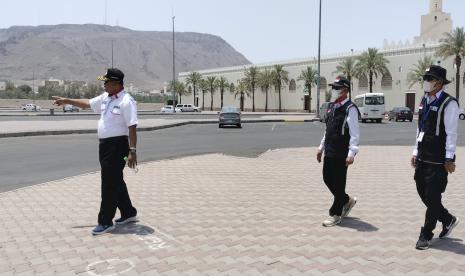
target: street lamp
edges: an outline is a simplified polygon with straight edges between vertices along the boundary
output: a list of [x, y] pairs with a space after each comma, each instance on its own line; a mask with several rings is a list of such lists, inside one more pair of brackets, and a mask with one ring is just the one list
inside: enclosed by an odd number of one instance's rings
[[320, 104], [320, 93], [321, 73], [320, 69], [321, 57], [321, 5], [322, 1], [320, 0], [319, 3], [319, 29], [318, 48], [318, 65], [317, 88], [317, 101], [316, 118], [320, 118], [319, 112]]
[[172, 16], [172, 50], [173, 68], [173, 75], [172, 92], [173, 110], [174, 114], [176, 112], [175, 109], [175, 92], [176, 86], [175, 79], [176, 81], [175, 70], [175, 31], [174, 26], [175, 16]]
[[35, 104], [35, 90], [34, 92], [35, 86], [35, 73], [33, 69], [32, 82], [32, 92], [33, 104]]

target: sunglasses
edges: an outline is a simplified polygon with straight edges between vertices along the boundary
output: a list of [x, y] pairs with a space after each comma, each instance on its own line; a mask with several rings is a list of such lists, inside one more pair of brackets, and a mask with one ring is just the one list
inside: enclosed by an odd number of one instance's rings
[[344, 89], [344, 87], [332, 86], [332, 89], [336, 90], [340, 90]]
[[435, 78], [434, 77], [429, 75], [425, 75], [424, 77], [423, 75], [423, 80], [426, 81], [432, 81], [437, 79]]

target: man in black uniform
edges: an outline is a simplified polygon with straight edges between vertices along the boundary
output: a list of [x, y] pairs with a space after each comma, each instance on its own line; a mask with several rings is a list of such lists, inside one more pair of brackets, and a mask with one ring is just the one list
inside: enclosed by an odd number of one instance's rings
[[417, 191], [421, 199], [427, 208], [426, 212], [424, 225], [421, 229], [419, 238], [416, 244], [416, 249], [423, 250], [430, 247], [437, 221], [441, 222], [443, 226], [439, 238], [447, 237], [458, 223], [459, 219], [451, 214], [443, 207], [441, 200], [441, 194], [446, 190], [448, 173], [453, 173], [455, 170], [455, 156], [457, 133], [457, 128], [459, 109], [457, 100], [445, 92], [443, 87], [451, 82], [446, 79], [447, 70], [439, 66], [431, 65], [426, 71], [423, 77], [425, 96], [422, 100], [419, 109], [419, 117], [416, 143], [411, 160], [412, 167], [415, 167], [415, 174], [414, 178], [416, 182]]
[[326, 122], [326, 130], [317, 153], [317, 161], [320, 162], [324, 151], [323, 177], [325, 184], [334, 196], [334, 200], [329, 212], [329, 217], [322, 222], [323, 226], [328, 227], [339, 224], [343, 218], [347, 216], [356, 203], [356, 198], [350, 196], [345, 192], [346, 184], [347, 170], [349, 165], [353, 164], [355, 155], [358, 153], [359, 137], [359, 127], [358, 123], [359, 113], [358, 109], [348, 98], [350, 83], [345, 77], [340, 76], [330, 85], [332, 88], [332, 102], [328, 111]]
[[95, 235], [103, 234], [115, 228], [113, 221], [117, 207], [120, 211], [122, 217], [114, 221], [116, 225], [136, 221], [137, 210], [132, 204], [128, 192], [126, 184], [123, 178], [123, 170], [127, 161], [129, 167], [134, 168], [137, 164], [136, 146], [137, 142], [137, 135], [136, 128], [138, 123], [137, 116], [137, 108], [136, 103], [130, 94], [124, 91], [124, 73], [120, 70], [116, 68], [109, 68], [105, 75], [98, 78], [99, 80], [104, 81], [104, 87], [106, 92], [92, 99], [72, 99], [57, 97], [51, 97], [55, 100], [54, 104], [59, 105], [69, 104], [85, 108], [91, 108], [95, 112], [100, 113], [100, 119], [98, 124], [99, 150], [99, 159], [101, 167], [101, 200], [100, 211], [98, 215], [98, 225], [91, 231]]

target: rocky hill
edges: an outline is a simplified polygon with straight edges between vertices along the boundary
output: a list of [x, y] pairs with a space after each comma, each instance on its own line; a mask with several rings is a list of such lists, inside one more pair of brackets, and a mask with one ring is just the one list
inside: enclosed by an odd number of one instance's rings
[[[52, 78], [68, 80], [76, 80], [93, 81], [97, 75], [101, 75], [111, 64], [111, 46], [113, 40], [114, 54], [114, 66], [123, 70], [127, 77], [126, 83], [132, 83], [136, 86], [146, 89], [159, 88], [165, 81], [169, 81], [172, 77], [172, 32], [136, 31], [125, 28], [96, 24], [74, 25], [64, 24], [60, 25], [34, 27], [26, 26], [14, 26], [7, 29], [0, 29], [0, 80], [11, 80], [17, 82], [24, 80], [31, 80], [34, 72], [35, 79], [47, 79]], [[246, 64], [250, 63], [245, 57], [230, 46], [226, 41], [215, 35], [185, 32], [176, 34], [176, 72], [196, 70]]]

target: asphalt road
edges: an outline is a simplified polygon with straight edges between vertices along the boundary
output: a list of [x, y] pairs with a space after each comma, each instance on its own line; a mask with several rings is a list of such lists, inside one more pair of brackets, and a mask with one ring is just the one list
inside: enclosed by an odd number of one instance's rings
[[[144, 162], [210, 153], [221, 153], [239, 156], [254, 157], [270, 149], [292, 147], [305, 147], [318, 146], [324, 131], [324, 125], [318, 122], [311, 123], [264, 123], [244, 124], [242, 129], [229, 128], [219, 129], [216, 124], [200, 125], [190, 125], [148, 132], [139, 132], [138, 153], [139, 162]], [[99, 170], [98, 157], [98, 143], [96, 134], [84, 134], [82, 135], [45, 136], [1, 139], [0, 148], [3, 159], [0, 169], [0, 192], [11, 190], [35, 184]], [[361, 151], [364, 145], [413, 145], [415, 130], [415, 123], [405, 122], [386, 122], [382, 124], [361, 124]], [[461, 135], [458, 142], [459, 146], [465, 146], [465, 135]], [[465, 133], [465, 122], [460, 121], [459, 133]]]

